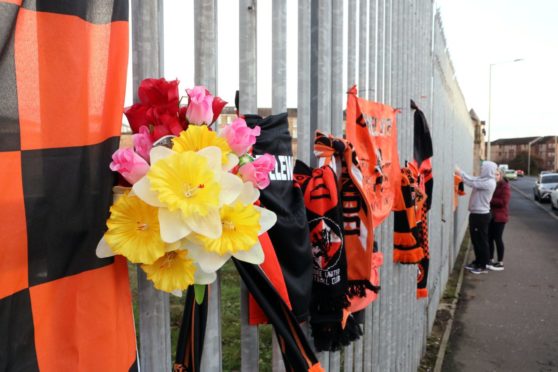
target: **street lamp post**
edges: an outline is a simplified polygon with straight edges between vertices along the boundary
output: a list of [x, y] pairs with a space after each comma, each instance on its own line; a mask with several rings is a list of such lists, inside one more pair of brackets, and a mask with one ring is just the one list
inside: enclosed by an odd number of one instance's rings
[[492, 70], [493, 66], [503, 64], [518, 62], [524, 60], [521, 58], [508, 61], [494, 63], [490, 64], [489, 69], [489, 97], [488, 112], [487, 145], [487, 152], [486, 159], [491, 161], [491, 141], [490, 136], [492, 124], [492, 118], [491, 120], [492, 112], [491, 108], [492, 104], [491, 100], [492, 96]]
[[528, 158], [527, 171], [527, 175], [531, 176], [530, 169], [531, 151], [531, 146], [538, 141], [544, 138], [543, 136], [539, 137], [538, 137], [528, 143]]

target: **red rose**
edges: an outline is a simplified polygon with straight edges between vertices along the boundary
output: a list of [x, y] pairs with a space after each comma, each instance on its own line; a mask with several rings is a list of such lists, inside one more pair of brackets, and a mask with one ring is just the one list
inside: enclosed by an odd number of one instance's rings
[[150, 123], [147, 117], [147, 113], [148, 107], [142, 104], [138, 103], [131, 106], [125, 109], [124, 113], [127, 118], [131, 128], [134, 133], [139, 133], [139, 129], [143, 126], [149, 126]]
[[212, 105], [213, 115], [212, 123], [215, 122], [222, 111], [227, 102], [216, 96], [217, 97], [214, 97]]
[[178, 88], [179, 80], [167, 81], [164, 78], [156, 79], [149, 78], [151, 79], [144, 79], [140, 84], [138, 91], [138, 96], [142, 104], [157, 109], [155, 110], [165, 109], [172, 113], [178, 112], [179, 96]]

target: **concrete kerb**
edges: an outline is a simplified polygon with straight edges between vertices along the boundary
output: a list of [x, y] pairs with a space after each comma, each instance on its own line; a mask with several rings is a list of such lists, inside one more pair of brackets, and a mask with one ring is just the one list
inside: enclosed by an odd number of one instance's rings
[[[457, 302], [460, 296], [463, 279], [464, 275], [464, 265], [462, 265], [460, 271], [455, 291], [456, 295], [455, 297], [447, 308], [450, 313], [450, 316], [445, 328], [444, 331], [437, 354], [436, 361], [433, 371], [436, 372], [441, 372], [452, 328], [453, 324], [454, 316], [457, 305]], [[464, 263], [468, 262], [468, 257], [470, 252], [471, 244], [469, 242], [465, 256]]]

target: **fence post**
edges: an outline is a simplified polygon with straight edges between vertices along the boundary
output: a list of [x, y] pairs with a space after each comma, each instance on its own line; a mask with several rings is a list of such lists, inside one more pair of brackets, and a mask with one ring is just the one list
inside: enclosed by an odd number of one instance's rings
[[[286, 74], [287, 62], [286, 64], [287, 45], [286, 41], [287, 21], [287, 7], [286, 0], [273, 0], [272, 5], [272, 114], [282, 113], [287, 111], [286, 96], [287, 83]], [[275, 331], [273, 331], [272, 338], [272, 370], [275, 372], [281, 372], [285, 370], [279, 343], [276, 336]]]
[[[257, 114], [257, 67], [257, 0], [239, 0], [239, 93], [239, 109], [241, 114]], [[255, 326], [250, 326], [248, 319], [248, 292], [243, 282], [241, 285], [241, 372], [250, 372], [257, 371], [259, 362], [258, 335], [258, 328]]]
[[[194, 0], [194, 48], [195, 52], [194, 77], [195, 85], [203, 85], [213, 94], [217, 94], [217, 7], [216, 0]], [[208, 313], [201, 364], [201, 369], [205, 371], [221, 371], [222, 367], [222, 362], [221, 358], [215, 358], [215, 355], [221, 355], [221, 307], [220, 302], [221, 294], [220, 275], [218, 274], [217, 280], [209, 286], [208, 297], [209, 295]]]
[[331, 130], [333, 135], [337, 137], [342, 137], [343, 133], [343, 115], [344, 99], [346, 95], [343, 89], [343, 22], [344, 18], [343, 5], [343, 1], [332, 1], [331, 30], [331, 115]]
[[[153, 286], [152, 282], [148, 281], [142, 269], [137, 266], [138, 283], [139, 328], [140, 350], [140, 367], [147, 371], [156, 371], [162, 369], [169, 370], [171, 365], [170, 318], [169, 301], [168, 294], [157, 290]], [[138, 102], [137, 90], [142, 79], [151, 78], [157, 78], [163, 76], [163, 1], [133, 0], [131, 9], [132, 19], [132, 54], [134, 102]]]
[[311, 76], [311, 0], [298, 0], [298, 68], [297, 101], [297, 158], [310, 165], [311, 152]]

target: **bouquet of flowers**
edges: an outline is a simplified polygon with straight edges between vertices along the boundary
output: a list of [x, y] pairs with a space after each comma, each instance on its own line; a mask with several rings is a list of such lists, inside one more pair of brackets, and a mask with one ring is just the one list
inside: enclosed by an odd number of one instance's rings
[[202, 85], [187, 90], [188, 104], [181, 108], [178, 90], [178, 81], [167, 81], [163, 79], [145, 79], [139, 87], [140, 103], [127, 108], [125, 112], [133, 132], [133, 148], [118, 149], [113, 155], [110, 167], [125, 179], [129, 187], [120, 188], [111, 209], [107, 224], [108, 229], [99, 243], [96, 252], [99, 257], [122, 255], [132, 262], [139, 264], [157, 289], [177, 294], [194, 284], [209, 284], [215, 280], [217, 271], [232, 255], [240, 260], [256, 264], [263, 263], [264, 255], [258, 237], [276, 223], [276, 214], [257, 205], [260, 190], [269, 184], [269, 172], [275, 168], [275, 158], [267, 154], [255, 159], [248, 154], [260, 131], [258, 127], [250, 129], [242, 118], [238, 118], [228, 125], [218, 134], [210, 129], [226, 103], [218, 97], [214, 97]]

